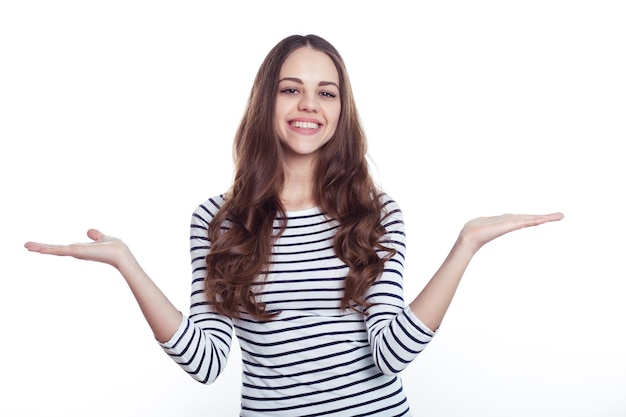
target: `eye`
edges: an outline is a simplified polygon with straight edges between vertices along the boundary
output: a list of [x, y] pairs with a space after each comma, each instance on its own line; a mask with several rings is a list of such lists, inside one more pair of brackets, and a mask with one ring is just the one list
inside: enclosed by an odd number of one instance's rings
[[333, 93], [328, 91], [323, 91], [319, 93], [321, 94], [320, 95], [327, 98], [335, 98], [336, 96], [337, 95]]
[[298, 90], [294, 88], [287, 88], [280, 90], [281, 93], [290, 95], [297, 94], [298, 92]]

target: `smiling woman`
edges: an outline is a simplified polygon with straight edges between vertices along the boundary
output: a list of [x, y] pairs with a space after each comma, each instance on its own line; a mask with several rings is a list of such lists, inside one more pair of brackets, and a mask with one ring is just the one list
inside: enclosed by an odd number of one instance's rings
[[236, 174], [230, 190], [206, 200], [196, 208], [191, 218], [190, 248], [192, 268], [190, 312], [182, 315], [144, 271], [127, 245], [121, 240], [91, 228], [87, 234], [93, 242], [59, 246], [28, 241], [25, 246], [29, 251], [95, 261], [113, 265], [126, 281], [161, 347], [191, 377], [203, 383], [213, 383], [224, 369], [230, 350], [234, 330], [242, 353], [241, 416], [363, 415], [374, 416], [411, 416], [411, 412], [399, 373], [415, 359], [435, 336], [470, 260], [483, 245], [509, 232], [562, 219], [561, 212], [544, 215], [508, 215], [477, 218], [466, 223], [443, 264], [415, 300], [405, 304], [403, 293], [405, 238], [402, 210], [392, 197], [374, 185], [366, 160], [366, 144], [343, 59], [332, 45], [317, 35], [293, 35], [282, 40], [270, 51], [258, 71], [246, 110], [234, 140]]

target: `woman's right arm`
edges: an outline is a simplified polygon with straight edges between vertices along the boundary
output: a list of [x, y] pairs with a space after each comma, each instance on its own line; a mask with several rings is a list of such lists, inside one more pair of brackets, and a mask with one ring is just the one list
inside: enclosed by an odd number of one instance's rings
[[121, 240], [111, 236], [107, 236], [94, 229], [88, 230], [88, 235], [92, 242], [67, 245], [54, 245], [32, 242], [28, 242], [24, 245], [29, 251], [60, 256], [69, 256], [79, 259], [109, 264], [116, 268], [123, 276], [130, 288], [155, 337], [167, 354], [184, 370], [193, 378], [202, 383], [212, 383], [224, 369], [230, 350], [233, 326], [231, 319], [215, 313], [205, 298], [203, 291], [203, 284], [206, 267], [205, 257], [209, 250], [208, 226], [214, 214], [219, 208], [219, 202], [210, 200], [211, 204], [200, 205], [192, 215], [190, 242], [191, 247], [192, 273], [191, 295], [189, 317], [180, 313], [143, 270], [127, 246]]
[[192, 275], [189, 317], [184, 319], [179, 328], [169, 341], [161, 344], [167, 354], [184, 370], [193, 378], [202, 383], [209, 384], [215, 381], [225, 367], [230, 350], [232, 340], [233, 324], [230, 318], [217, 314], [208, 302], [204, 293], [204, 281], [206, 273], [206, 259], [210, 246], [208, 235], [208, 226], [220, 206], [221, 199], [212, 199], [197, 207], [191, 218], [190, 242], [190, 248]]

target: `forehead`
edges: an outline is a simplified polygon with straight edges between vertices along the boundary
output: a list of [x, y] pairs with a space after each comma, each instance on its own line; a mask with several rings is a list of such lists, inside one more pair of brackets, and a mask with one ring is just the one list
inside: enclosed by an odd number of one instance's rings
[[279, 78], [288, 77], [292, 77], [299, 78], [303, 80], [322, 81], [331, 81], [339, 84], [339, 75], [334, 63], [330, 57], [324, 52], [308, 47], [302, 47], [292, 52], [286, 59], [281, 68]]

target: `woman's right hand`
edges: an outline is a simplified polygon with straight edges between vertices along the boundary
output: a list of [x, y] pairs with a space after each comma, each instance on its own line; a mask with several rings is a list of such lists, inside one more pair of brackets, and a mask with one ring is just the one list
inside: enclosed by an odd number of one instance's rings
[[69, 256], [79, 259], [94, 261], [108, 264], [114, 266], [124, 277], [135, 297], [141, 310], [158, 340], [162, 342], [169, 340], [178, 328], [181, 322], [181, 314], [143, 270], [137, 262], [127, 246], [121, 239], [106, 235], [95, 229], [91, 229], [86, 233], [93, 242], [83, 243], [76, 243], [68, 245], [55, 245], [32, 242], [27, 242], [24, 246], [31, 252], [61, 256]]
[[87, 236], [93, 241], [86, 243], [76, 243], [68, 245], [56, 245], [33, 242], [28, 242], [24, 244], [25, 248], [32, 252], [61, 256], [71, 256], [78, 259], [94, 261], [109, 264], [119, 269], [122, 263], [130, 257], [130, 251], [124, 242], [117, 238], [111, 236], [107, 236], [95, 229], [88, 229]]

